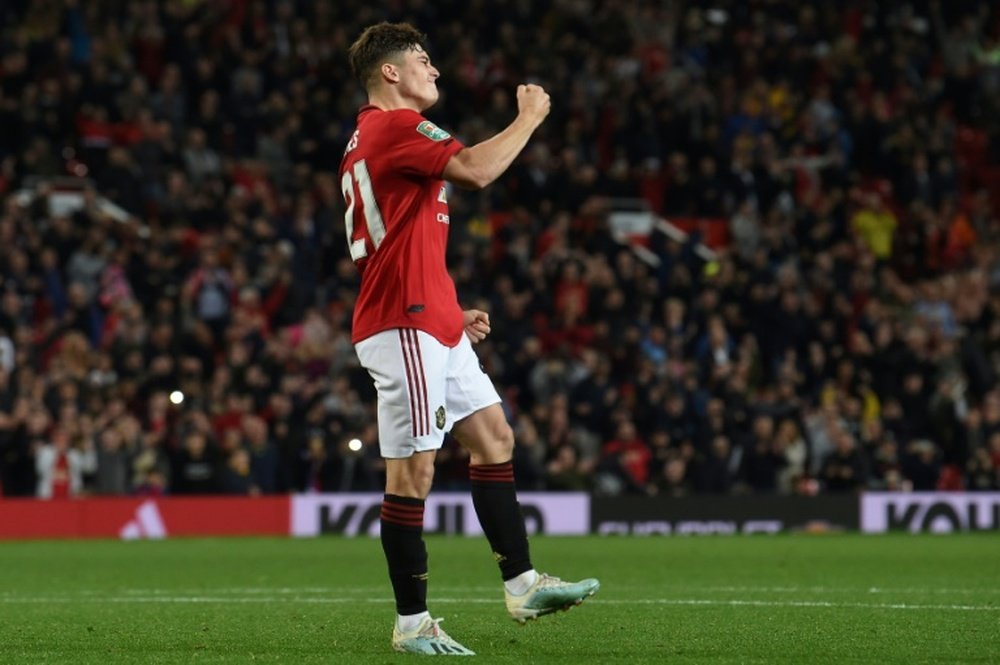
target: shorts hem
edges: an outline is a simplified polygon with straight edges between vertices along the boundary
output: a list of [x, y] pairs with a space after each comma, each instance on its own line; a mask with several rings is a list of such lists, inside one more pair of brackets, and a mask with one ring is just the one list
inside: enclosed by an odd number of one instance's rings
[[468, 417], [493, 405], [502, 403], [502, 399], [498, 396], [484, 403], [471, 408], [454, 416], [448, 431], [454, 426], [454, 424]]
[[416, 444], [407, 448], [407, 454], [397, 455], [386, 455], [382, 449], [381, 444], [379, 448], [380, 454], [383, 459], [407, 459], [416, 453], [441, 450], [443, 444], [443, 435], [440, 441], [432, 445], [423, 444], [425, 445]]

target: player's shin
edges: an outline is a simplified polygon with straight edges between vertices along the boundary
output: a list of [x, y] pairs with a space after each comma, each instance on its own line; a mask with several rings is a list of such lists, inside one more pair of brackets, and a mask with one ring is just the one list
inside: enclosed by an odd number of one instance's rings
[[381, 512], [381, 541], [387, 562], [391, 581], [395, 596], [397, 611], [400, 616], [414, 615], [426, 612], [427, 578], [427, 551], [422, 537], [423, 525], [424, 501], [421, 499], [385, 494]]
[[469, 466], [473, 503], [482, 528], [491, 546], [500, 569], [503, 580], [507, 581], [532, 570], [525, 524], [516, 496], [512, 462], [507, 463]]

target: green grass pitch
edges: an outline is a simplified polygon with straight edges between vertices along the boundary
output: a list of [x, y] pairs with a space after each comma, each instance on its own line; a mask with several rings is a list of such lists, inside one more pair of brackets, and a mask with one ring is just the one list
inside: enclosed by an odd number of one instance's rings
[[[1000, 536], [984, 534], [945, 536], [790, 535], [738, 537], [534, 538], [533, 557], [540, 570], [568, 578], [599, 576], [603, 589], [580, 607], [521, 626], [506, 618], [497, 573], [484, 539], [429, 537], [431, 569], [430, 608], [454, 637], [477, 652], [479, 663], [666, 663], [1000, 663]], [[423, 657], [394, 654], [389, 644], [393, 608], [378, 540], [327, 538], [313, 539], [182, 539], [154, 542], [0, 542], [0, 663], [24, 664], [199, 663], [410, 663]]]

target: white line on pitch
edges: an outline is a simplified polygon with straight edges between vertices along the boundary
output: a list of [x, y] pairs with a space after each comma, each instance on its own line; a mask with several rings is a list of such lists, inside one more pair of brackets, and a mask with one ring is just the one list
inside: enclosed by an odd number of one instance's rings
[[[1000, 594], [1000, 587], [956, 588], [901, 587], [897, 588], [867, 587], [777, 586], [685, 586], [662, 585], [664, 589], [673, 592], [700, 593], [769, 593], [788, 594], [792, 593], [807, 594], [876, 594], [979, 595]], [[114, 594], [129, 596], [150, 596], [249, 595], [333, 594], [338, 595], [383, 593], [383, 587], [372, 586], [368, 587], [244, 587], [172, 589], [140, 588], [113, 590]], [[437, 587], [437, 588], [470, 593], [499, 593], [500, 585], [488, 586]], [[82, 596], [107, 596], [109, 591], [81, 590], [72, 593]], [[616, 585], [616, 589], [623, 591], [641, 588], [648, 591], [648, 586], [640, 587], [633, 585]], [[11, 592], [0, 591], [0, 598], [16, 595]]]
[[903, 587], [894, 588], [872, 587], [857, 588], [812, 586], [800, 587], [791, 586], [787, 587], [777, 586], [770, 587], [762, 586], [688, 586], [678, 587], [674, 586], [669, 588], [675, 590], [730, 593], [788, 593], [857, 594], [861, 593], [876, 594], [891, 594], [895, 593], [904, 594], [995, 594], [1000, 593], [1000, 588], [996, 587], [964, 588], [937, 588]]
[[[969, 611], [1000, 612], [1000, 605], [873, 603], [786, 600], [782, 601], [731, 599], [616, 599], [606, 600], [601, 599], [593, 601], [601, 604], [634, 605], [759, 607], [841, 609]], [[50, 604], [99, 603], [144, 604], [148, 603], [179, 604], [260, 604], [269, 603], [334, 604], [361, 603], [384, 604], [395, 602], [390, 598], [322, 598], [310, 597], [300, 598], [284, 596], [272, 597], [257, 596], [244, 598], [219, 596], [144, 596], [94, 597], [0, 597], [0, 604]], [[499, 600], [478, 598], [431, 598], [431, 604], [497, 604]]]
[[[386, 587], [247, 587], [184, 589], [161, 589], [151, 588], [147, 589], [135, 588], [114, 590], [110, 593], [128, 596], [144, 596], [177, 595], [183, 596], [204, 594], [239, 595], [255, 595], [270, 594], [274, 595], [305, 594], [363, 594], [382, 593], [388, 586], [388, 581]], [[474, 586], [455, 588], [456, 591], [475, 593], [502, 592], [502, 586], [498, 584], [491, 586]], [[73, 591], [73, 595], [86, 596], [106, 596], [110, 591], [88, 590]], [[6, 596], [15, 595], [10, 592], [0, 591], [0, 599]]]

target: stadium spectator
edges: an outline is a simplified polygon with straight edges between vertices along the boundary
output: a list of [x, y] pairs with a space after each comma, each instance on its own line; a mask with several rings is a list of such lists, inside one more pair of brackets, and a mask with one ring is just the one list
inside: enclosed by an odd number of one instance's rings
[[835, 435], [834, 448], [826, 457], [823, 462], [820, 473], [825, 489], [830, 492], [845, 492], [858, 490], [865, 486], [868, 473], [865, 461], [862, 457], [852, 433], [842, 429]]
[[251, 469], [251, 463], [249, 454], [245, 449], [237, 447], [232, 450], [219, 474], [219, 491], [224, 494], [245, 495], [252, 495], [259, 494], [259, 488], [254, 484]]
[[645, 493], [652, 454], [648, 445], [637, 433], [634, 423], [624, 417], [617, 426], [614, 438], [603, 443], [601, 447], [601, 458], [598, 465], [599, 482], [603, 492], [610, 495], [625, 493]]
[[177, 494], [211, 494], [220, 491], [220, 466], [217, 451], [209, 447], [209, 442], [205, 433], [198, 431], [192, 431], [185, 436], [172, 464], [171, 475], [171, 492]]
[[38, 479], [36, 496], [43, 499], [67, 499], [81, 495], [83, 488], [83, 474], [93, 472], [96, 465], [96, 461], [92, 442], [84, 440], [80, 445], [71, 445], [68, 434], [61, 428], [52, 429], [48, 439], [39, 441], [34, 452]]
[[774, 420], [771, 416], [761, 414], [754, 419], [751, 436], [744, 444], [741, 469], [742, 479], [752, 491], [759, 493], [773, 493], [777, 491], [779, 474], [785, 465], [786, 460], [776, 441]]
[[96, 464], [95, 477], [93, 481], [93, 491], [98, 494], [121, 495], [129, 493], [131, 484], [130, 471], [130, 453], [125, 446], [125, 440], [121, 431], [115, 427], [110, 427], [100, 432], [96, 455]]
[[321, 431], [312, 431], [307, 435], [306, 442], [299, 467], [297, 489], [302, 492], [328, 492], [337, 490], [337, 480], [333, 460], [330, 459], [330, 450]]
[[562, 445], [548, 453], [550, 459], [546, 467], [546, 489], [558, 491], [581, 491], [590, 489], [590, 482], [589, 475], [583, 471], [578, 459], [577, 450], [571, 445]]
[[267, 424], [262, 418], [255, 416], [250, 416], [243, 423], [243, 430], [246, 449], [249, 455], [250, 471], [254, 492], [264, 494], [273, 494], [278, 490], [279, 455], [278, 450], [270, 438]]
[[732, 489], [736, 475], [736, 468], [739, 463], [739, 457], [733, 454], [731, 443], [728, 437], [723, 434], [719, 434], [710, 441], [707, 452], [701, 456], [697, 469], [696, 489], [700, 492], [722, 494], [728, 493]]

